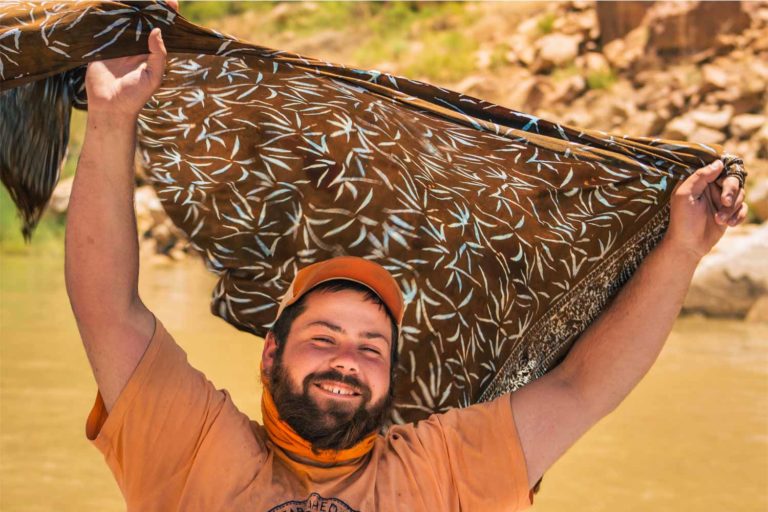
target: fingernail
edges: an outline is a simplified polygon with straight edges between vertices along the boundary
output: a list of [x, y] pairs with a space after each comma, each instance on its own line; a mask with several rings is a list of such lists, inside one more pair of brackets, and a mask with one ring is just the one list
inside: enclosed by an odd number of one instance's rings
[[716, 160], [710, 164], [710, 167], [713, 169], [720, 169], [722, 166], [722, 161], [718, 160]]
[[723, 201], [725, 206], [729, 206], [729, 208], [732, 204], [733, 199], [733, 195], [732, 194], [728, 194]]
[[722, 222], [723, 221], [726, 219], [726, 215], [723, 213], [717, 213], [716, 217], [717, 217], [718, 220]]

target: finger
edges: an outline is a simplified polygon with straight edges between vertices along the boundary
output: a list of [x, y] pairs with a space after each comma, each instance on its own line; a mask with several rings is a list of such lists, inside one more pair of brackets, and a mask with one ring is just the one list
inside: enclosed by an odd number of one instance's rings
[[149, 39], [149, 46], [150, 54], [147, 61], [150, 74], [154, 77], [159, 77], [158, 82], [162, 77], [165, 66], [167, 51], [163, 41], [161, 32], [159, 28], [154, 28], [150, 34]]
[[716, 161], [695, 171], [686, 181], [690, 188], [689, 193], [696, 198], [701, 197], [709, 184], [715, 182], [723, 167], [722, 161], [716, 159]]
[[717, 223], [725, 224], [736, 214], [740, 211], [741, 207], [744, 202], [745, 197], [745, 193], [744, 189], [740, 189], [737, 194], [733, 204], [729, 207], [723, 206], [718, 207], [718, 211], [716, 217]]
[[167, 3], [169, 7], [171, 7], [174, 11], [179, 12], [179, 1], [177, 0], [166, 0], [166, 4]]
[[734, 176], [730, 176], [723, 180], [721, 197], [721, 202], [724, 206], [729, 207], [734, 205], [734, 201], [738, 194], [740, 189], [740, 183], [738, 179]]
[[735, 226], [743, 223], [747, 216], [748, 212], [748, 207], [747, 203], [742, 203], [738, 211], [729, 219], [728, 224], [730, 226]]

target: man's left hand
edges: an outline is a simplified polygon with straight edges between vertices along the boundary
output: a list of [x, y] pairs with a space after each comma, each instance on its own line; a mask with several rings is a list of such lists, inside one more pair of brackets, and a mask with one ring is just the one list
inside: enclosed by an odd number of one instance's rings
[[711, 164], [698, 170], [677, 186], [671, 200], [670, 224], [664, 242], [692, 255], [698, 260], [708, 253], [723, 235], [728, 226], [735, 226], [743, 222], [747, 215], [747, 206], [744, 202], [745, 190], [740, 187], [738, 179], [733, 177], [717, 180], [723, 168], [723, 161], [717, 160]]

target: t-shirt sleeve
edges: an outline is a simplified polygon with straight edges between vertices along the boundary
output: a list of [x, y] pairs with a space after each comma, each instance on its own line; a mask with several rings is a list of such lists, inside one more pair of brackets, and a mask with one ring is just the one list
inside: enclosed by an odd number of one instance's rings
[[259, 445], [254, 444], [248, 419], [234, 407], [227, 392], [216, 389], [207, 378], [188, 363], [186, 354], [175, 342], [157, 318], [155, 332], [141, 360], [108, 414], [99, 393], [87, 421], [85, 434], [103, 454], [124, 496], [129, 510], [172, 510], [182, 495], [192, 473], [198, 478], [196, 459], [205, 458], [205, 463], [228, 458], [220, 452], [250, 452], [251, 460], [260, 460]]
[[458, 501], [460, 510], [522, 510], [532, 505], [532, 493], [529, 488], [526, 462], [515, 424], [511, 404], [512, 395], [503, 395], [495, 400], [433, 416], [427, 420], [419, 423], [414, 430], [427, 454], [431, 454], [432, 464], [436, 465], [436, 474], [444, 474], [450, 481], [444, 483]]

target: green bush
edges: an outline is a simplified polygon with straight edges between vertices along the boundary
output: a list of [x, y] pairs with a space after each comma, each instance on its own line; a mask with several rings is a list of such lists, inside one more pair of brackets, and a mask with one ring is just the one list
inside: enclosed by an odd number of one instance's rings
[[208, 21], [231, 15], [237, 15], [249, 10], [268, 10], [272, 8], [276, 2], [268, 1], [183, 1], [181, 5], [181, 11], [184, 17], [193, 22], [199, 24], [203, 24]]
[[589, 89], [609, 89], [617, 80], [617, 76], [613, 70], [609, 68], [589, 72], [586, 78]]
[[550, 33], [553, 31], [556, 18], [556, 14], [551, 12], [545, 14], [540, 17], [537, 24], [537, 28], [540, 35], [545, 35]]

